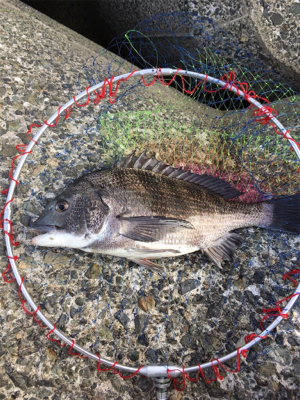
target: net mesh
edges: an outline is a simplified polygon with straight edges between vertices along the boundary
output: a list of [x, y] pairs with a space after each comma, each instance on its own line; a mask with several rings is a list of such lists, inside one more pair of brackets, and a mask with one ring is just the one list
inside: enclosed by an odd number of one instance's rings
[[[110, 165], [123, 156], [146, 149], [167, 163], [223, 178], [245, 194], [235, 201], [251, 202], [296, 193], [299, 189], [299, 163], [287, 140], [260, 116], [255, 114], [242, 97], [208, 82], [200, 82], [192, 78], [176, 78], [169, 87], [156, 82], [148, 87], [153, 78], [132, 77], [119, 85], [117, 93], [100, 100], [99, 93], [85, 106], [73, 108], [67, 119], [60, 118], [55, 127], [48, 129], [26, 161], [15, 195], [13, 216], [14, 238], [21, 244], [15, 248], [19, 270], [29, 293], [43, 312], [58, 328], [82, 347], [128, 366], [157, 363], [191, 366], [220, 357], [243, 345], [245, 336], [252, 332], [259, 334], [270, 319], [262, 321], [265, 309], [273, 308], [277, 302], [293, 293], [293, 282], [281, 278], [286, 274], [300, 267], [300, 243], [299, 236], [253, 228], [238, 230], [245, 242], [236, 252], [233, 262], [224, 264], [222, 271], [199, 253], [157, 261], [164, 268], [161, 274], [150, 272], [125, 259], [67, 249], [36, 248], [31, 243], [32, 233], [28, 229], [31, 219], [41, 212], [46, 203], [75, 178], [85, 173]], [[234, 43], [230, 37], [210, 20], [189, 15], [173, 13], [147, 21], [125, 35], [125, 39], [114, 41], [111, 48], [126, 56], [125, 62], [106, 51], [89, 59], [78, 76], [77, 86], [69, 88], [70, 99], [84, 89], [110, 77], [141, 67], [174, 67], [206, 74], [230, 82], [244, 82], [259, 96], [262, 103], [270, 102], [280, 121], [299, 142], [299, 95], [271, 71], [267, 71]], [[268, 362], [272, 364], [286, 340], [284, 332], [300, 329], [299, 306], [295, 306], [291, 316], [273, 332], [271, 336], [251, 349], [239, 369], [247, 369], [258, 362]], [[206, 370], [207, 379], [215, 376], [214, 370]], [[54, 111], [60, 106], [52, 98]], [[235, 369], [236, 359], [227, 364]]]

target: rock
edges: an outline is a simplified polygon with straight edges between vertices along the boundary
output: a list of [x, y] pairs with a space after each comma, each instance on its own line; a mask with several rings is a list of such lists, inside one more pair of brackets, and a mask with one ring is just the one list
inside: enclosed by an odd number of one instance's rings
[[[44, 68], [49, 69], [51, 68], [51, 64], [46, 60], [41, 60], [39, 61]], [[32, 102], [31, 104], [33, 104]]]
[[127, 327], [127, 325], [129, 321], [129, 319], [127, 315], [121, 310], [120, 310], [114, 314], [114, 317], [125, 327]]
[[11, 158], [17, 155], [17, 151], [16, 150], [15, 145], [10, 145], [9, 143], [5, 143], [7, 144], [1, 148], [1, 155], [5, 157]]
[[148, 323], [148, 319], [147, 315], [141, 314], [139, 314], [135, 316], [134, 320], [135, 328], [135, 332], [138, 334], [146, 330], [147, 325]]
[[121, 285], [123, 281], [123, 278], [121, 276], [117, 276], [116, 279], [116, 283], [117, 285]]
[[178, 392], [171, 394], [171, 397], [170, 395], [169, 400], [181, 400], [182, 398], [182, 394]]
[[270, 18], [274, 25], [280, 25], [283, 21], [284, 20], [281, 14], [277, 13], [272, 13], [271, 15], [270, 13]]
[[[52, 382], [46, 379], [42, 379], [37, 381], [34, 383], [38, 386], [47, 387], [53, 387], [55, 386], [54, 382]], [[51, 396], [51, 391], [50, 394]]]
[[16, 386], [22, 389], [22, 388], [26, 387], [26, 376], [24, 376], [24, 374], [14, 371], [10, 372], [7, 372], [7, 374]]
[[34, 353], [40, 350], [35, 346], [33, 342], [27, 341], [21, 341], [21, 343], [19, 347], [18, 352], [20, 356], [25, 357]]
[[6, 320], [7, 322], [11, 322], [15, 320], [16, 318], [17, 317], [13, 314], [9, 314], [11, 315], [7, 315]]
[[69, 319], [69, 316], [70, 315], [62, 313], [56, 325], [58, 329], [64, 329]]
[[98, 331], [98, 336], [102, 338], [109, 341], [113, 340], [113, 336], [109, 328], [102, 324]]
[[288, 338], [288, 343], [293, 346], [300, 346], [300, 340], [296, 340], [298, 339], [292, 336], [291, 336], [289, 337]]
[[254, 378], [259, 386], [263, 387], [268, 386], [268, 382], [261, 379], [258, 375], [254, 375]]
[[265, 273], [264, 271], [255, 271], [253, 277], [254, 282], [258, 284], [262, 284], [264, 283]]
[[19, 267], [22, 271], [22, 269], [24, 270], [33, 268], [33, 267], [35, 264], [33, 260], [33, 258], [31, 261], [27, 260], [20, 260], [20, 262], [18, 264], [18, 269]]
[[37, 106], [38, 104], [38, 102], [36, 96], [31, 95], [27, 97], [27, 101], [32, 105]]
[[[10, 121], [8, 122], [7, 123], [7, 131], [10, 131], [14, 132], [18, 130], [19, 126], [19, 125], [18, 121]], [[15, 147], [14, 149], [14, 153], [17, 154], [17, 151]]]
[[294, 359], [293, 361], [293, 365], [294, 371], [297, 377], [298, 376], [299, 378], [300, 374], [300, 359]]
[[72, 280], [78, 279], [78, 275], [77, 271], [73, 270], [72, 271], [71, 269], [70, 274]]
[[118, 378], [120, 377], [112, 377], [111, 382], [111, 383], [115, 390], [118, 390], [116, 391], [120, 392], [122, 388], [122, 384], [120, 379]]
[[278, 347], [274, 349], [271, 349], [268, 355], [275, 360], [282, 365], [290, 365], [291, 361], [291, 356], [290, 349], [288, 349], [284, 347]]
[[83, 306], [85, 303], [84, 299], [82, 297], [78, 297], [75, 299], [75, 303], [79, 306]]
[[[221, 388], [213, 387], [211, 387], [209, 391], [210, 395], [211, 393], [212, 398], [216, 398], [225, 399], [228, 394], [227, 391]], [[222, 374], [223, 373], [219, 374], [222, 375]]]
[[80, 312], [80, 309], [77, 308], [73, 306], [71, 306], [70, 309], [70, 317], [73, 318]]
[[92, 301], [97, 299], [99, 296], [99, 290], [100, 289], [91, 287], [87, 289], [86, 294], [87, 299]]
[[88, 270], [85, 275], [88, 279], [99, 279], [102, 273], [102, 265], [101, 265], [97, 263], [93, 263], [93, 264]]
[[30, 216], [26, 214], [22, 214], [20, 217], [20, 221], [25, 227], [29, 227], [30, 225], [31, 218]]
[[239, 289], [244, 289], [246, 285], [245, 279], [244, 278], [240, 278], [234, 281], [234, 285]]
[[188, 279], [181, 283], [180, 282], [180, 286], [179, 293], [183, 295], [193, 290], [201, 285], [201, 282], [197, 280], [192, 279]]
[[279, 333], [275, 335], [275, 342], [280, 345], [283, 345], [284, 341], [284, 334], [280, 333], [279, 335]]
[[138, 343], [142, 345], [147, 347], [148, 345], [149, 347], [149, 340], [146, 334], [141, 334], [138, 338]]
[[157, 363], [157, 358], [155, 350], [154, 350], [151, 348], [149, 348], [145, 353], [146, 358], [149, 363]]
[[141, 325], [139, 315], [136, 315], [134, 318], [135, 332], [136, 334], [140, 334], [141, 330]]
[[256, 368], [262, 376], [262, 377], [269, 378], [272, 376], [276, 373], [276, 364], [269, 362], [263, 362], [262, 364], [258, 364], [256, 367]]
[[56, 251], [58, 252], [53, 251], [49, 251], [45, 254], [44, 259], [45, 263], [52, 266], [53, 269], [61, 269], [63, 266], [68, 267], [70, 260], [70, 258], [60, 253], [62, 252]]
[[194, 340], [191, 336], [191, 335], [187, 333], [187, 334], [182, 337], [180, 341], [183, 347], [187, 347], [187, 348], [196, 350], [197, 348], [197, 346]]
[[290, 8], [290, 12], [294, 14], [300, 14], [300, 4], [298, 1], [297, 3], [295, 2], [291, 4]]
[[139, 358], [139, 352], [135, 350], [133, 350], [129, 355], [129, 357], [132, 361], [137, 362], [138, 362]]
[[257, 302], [259, 298], [258, 293], [257, 295], [253, 293], [254, 290], [250, 291], [252, 290], [245, 290], [245, 297], [246, 301], [250, 303], [252, 306], [256, 307], [257, 303]]
[[153, 380], [149, 379], [146, 379], [142, 377], [141, 376], [137, 383], [138, 387], [144, 392], [148, 393], [154, 386], [154, 384]]

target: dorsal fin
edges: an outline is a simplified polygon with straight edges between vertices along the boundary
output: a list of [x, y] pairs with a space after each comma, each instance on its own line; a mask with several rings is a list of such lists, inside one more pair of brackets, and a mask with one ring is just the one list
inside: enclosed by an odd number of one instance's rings
[[215, 177], [205, 174], [200, 175], [180, 168], [176, 168], [157, 160], [154, 155], [149, 158], [146, 154], [146, 150], [139, 156], [136, 156], [134, 151], [130, 156], [122, 158], [117, 164], [117, 168], [131, 168], [148, 170], [158, 174], [169, 176], [169, 177], [190, 182], [206, 188], [214, 192], [223, 196], [226, 200], [240, 196], [243, 193], [235, 189], [227, 182], [217, 177]]

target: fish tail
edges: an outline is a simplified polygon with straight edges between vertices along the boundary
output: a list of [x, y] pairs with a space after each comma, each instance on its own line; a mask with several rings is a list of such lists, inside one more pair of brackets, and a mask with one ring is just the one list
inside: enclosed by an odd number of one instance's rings
[[287, 197], [283, 197], [269, 201], [268, 204], [272, 206], [272, 219], [270, 224], [266, 228], [274, 230], [278, 230], [288, 232], [300, 234], [300, 191], [294, 195]]

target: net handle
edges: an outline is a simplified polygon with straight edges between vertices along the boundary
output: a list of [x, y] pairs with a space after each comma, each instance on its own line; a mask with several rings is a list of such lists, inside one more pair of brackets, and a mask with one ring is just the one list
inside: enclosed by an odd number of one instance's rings
[[[172, 69], [168, 68], [155, 69], [151, 68], [120, 75], [112, 79], [111, 83], [134, 77], [175, 75], [191, 77], [207, 82], [215, 84], [223, 88], [225, 87], [236, 94], [245, 98], [256, 107], [263, 110], [264, 112], [280, 130], [286, 139], [288, 139], [295, 152], [300, 161], [300, 150], [297, 145], [296, 142], [275, 116], [266, 109], [267, 108], [250, 96], [245, 96], [244, 92], [222, 80], [206, 75], [190, 71]], [[20, 173], [28, 155], [41, 136], [45, 131], [59, 116], [59, 114], [69, 109], [81, 99], [99, 89], [105, 84], [105, 80], [85, 90], [66, 103], [44, 123], [30, 142], [27, 147], [25, 152], [20, 158], [9, 187], [4, 214], [4, 231], [11, 233], [11, 226], [9, 222], [11, 220], [12, 212], [11, 203]], [[52, 332], [73, 349], [98, 362], [100, 357], [82, 348], [56, 328], [42, 313], [32, 299], [27, 290], [18, 271], [13, 252], [9, 235], [4, 235], [9, 261], [14, 275], [24, 297], [32, 309], [34, 313]], [[199, 365], [182, 369], [180, 366], [160, 365], [148, 365], [139, 369], [138, 374], [151, 378], [160, 377], [176, 377], [183, 373], [199, 371]], [[213, 360], [200, 366], [203, 369], [217, 365], [237, 356], [241, 352], [250, 348], [261, 340], [263, 336], [267, 336], [280, 323], [283, 318], [279, 316], [262, 332], [261, 337], [256, 337], [241, 348], [217, 360]], [[131, 373], [135, 373], [138, 368], [129, 367], [101, 358], [101, 362], [117, 370]], [[291, 310], [298, 298], [300, 293], [300, 283], [289, 302], [282, 312], [286, 314]]]

